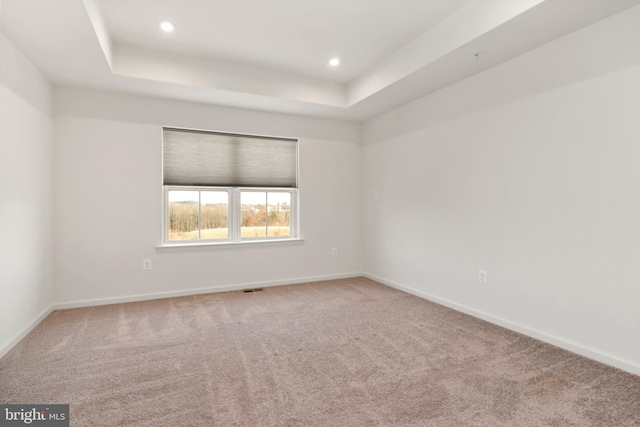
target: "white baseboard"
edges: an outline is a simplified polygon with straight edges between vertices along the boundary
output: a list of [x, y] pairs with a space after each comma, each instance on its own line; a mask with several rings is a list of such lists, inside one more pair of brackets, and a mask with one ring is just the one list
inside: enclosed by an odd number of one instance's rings
[[212, 293], [233, 291], [244, 289], [269, 287], [320, 281], [340, 279], [363, 276], [361, 272], [351, 273], [333, 275], [327, 275], [268, 281], [245, 283], [175, 291], [141, 294], [122, 297], [114, 297], [95, 299], [72, 301], [54, 304], [54, 309], [64, 309], [105, 305], [159, 299], [194, 295]]
[[0, 346], [0, 358], [4, 357], [10, 350], [54, 310], [132, 302], [183, 296], [232, 291], [250, 288], [277, 286], [347, 278], [363, 276], [375, 281], [408, 293], [442, 305], [539, 340], [636, 375], [640, 375], [640, 366], [596, 350], [495, 316], [436, 296], [368, 273], [355, 272], [336, 275], [327, 275], [281, 280], [257, 282], [185, 290], [143, 294], [121, 297], [73, 301], [55, 304], [46, 309], [26, 327], [12, 339]]
[[26, 327], [10, 341], [3, 343], [0, 349], [0, 359], [5, 355], [33, 329], [52, 312], [56, 310], [114, 304], [132, 302], [167, 298], [230, 291], [252, 288], [277, 286], [347, 278], [363, 276], [360, 272], [331, 275], [314, 276], [291, 279], [245, 283], [213, 287], [153, 293], [143, 294], [121, 297], [114, 297], [98, 299], [81, 300], [59, 303], [54, 304], [45, 310]]
[[46, 309], [38, 316], [33, 320], [20, 332], [12, 339], [7, 342], [2, 344], [0, 348], [0, 358], [4, 357], [14, 346], [18, 343], [56, 308], [52, 305]]
[[436, 296], [371, 274], [366, 273], [362, 273], [363, 276], [375, 281], [419, 297], [453, 309], [458, 311], [503, 327], [577, 354], [617, 368], [636, 375], [640, 375], [640, 366], [613, 356], [577, 343], [548, 334], [510, 321]]

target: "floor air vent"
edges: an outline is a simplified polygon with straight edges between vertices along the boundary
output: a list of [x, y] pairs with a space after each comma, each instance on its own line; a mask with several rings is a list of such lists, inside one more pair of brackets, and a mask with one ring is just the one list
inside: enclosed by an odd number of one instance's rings
[[244, 289], [243, 292], [246, 293], [259, 292], [264, 290], [261, 288], [256, 288], [254, 289]]

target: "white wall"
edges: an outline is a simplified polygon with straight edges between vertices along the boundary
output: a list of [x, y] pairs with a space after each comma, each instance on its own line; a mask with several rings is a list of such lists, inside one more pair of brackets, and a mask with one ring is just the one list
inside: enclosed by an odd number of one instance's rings
[[[201, 105], [69, 88], [56, 88], [54, 95], [54, 277], [56, 301], [62, 303], [163, 293], [174, 293], [198, 289], [225, 289], [230, 286], [282, 283], [357, 274], [361, 271], [360, 228], [361, 210], [359, 124]], [[158, 252], [155, 247], [161, 243], [162, 192], [161, 187], [161, 128], [170, 126], [300, 138], [300, 182], [301, 226], [304, 243], [291, 246], [276, 246], [172, 252]], [[142, 271], [142, 258], [152, 258], [153, 270]], [[339, 247], [339, 257], [331, 257], [330, 247]]]
[[[364, 123], [363, 174], [363, 268], [367, 274], [401, 287], [637, 373], [640, 369], [640, 54], [640, 10], [639, 6], [544, 46], [441, 91]], [[488, 270], [489, 283], [481, 286], [476, 279], [480, 268]]]
[[52, 144], [51, 87], [42, 76], [4, 36], [0, 33], [0, 356], [14, 344], [51, 307], [52, 301], [51, 259], [52, 255], [52, 227], [51, 223], [52, 207]]
[[[237, 286], [280, 283], [356, 274], [363, 270], [371, 276], [640, 374], [640, 288], [637, 284], [640, 273], [640, 174], [638, 166], [640, 125], [640, 8], [634, 8], [415, 102], [369, 121], [362, 127], [364, 148], [358, 145], [358, 124], [217, 107], [70, 88], [55, 89], [52, 139], [51, 86], [5, 38], [0, 35], [0, 291], [0, 349], [7, 348], [55, 302], [69, 304]], [[157, 253], [161, 230], [160, 132], [163, 125], [300, 138], [301, 200], [304, 245]], [[489, 284], [477, 284], [477, 268], [489, 270]], [[152, 258], [154, 269], [142, 272], [141, 259]], [[330, 257], [330, 247], [339, 247], [339, 257]]]

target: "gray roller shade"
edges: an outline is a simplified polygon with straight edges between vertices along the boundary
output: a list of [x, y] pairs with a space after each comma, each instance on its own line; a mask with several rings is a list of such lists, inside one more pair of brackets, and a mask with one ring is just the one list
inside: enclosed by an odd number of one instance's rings
[[297, 187], [297, 140], [293, 139], [262, 137], [168, 128], [163, 128], [163, 185], [256, 187]]

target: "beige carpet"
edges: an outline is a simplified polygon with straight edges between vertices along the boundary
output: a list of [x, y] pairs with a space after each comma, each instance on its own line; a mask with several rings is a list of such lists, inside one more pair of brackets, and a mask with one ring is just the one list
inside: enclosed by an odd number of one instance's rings
[[640, 426], [640, 378], [362, 278], [270, 288], [254, 293], [231, 292], [54, 312], [0, 361], [0, 403], [71, 403], [71, 426], [514, 426]]

